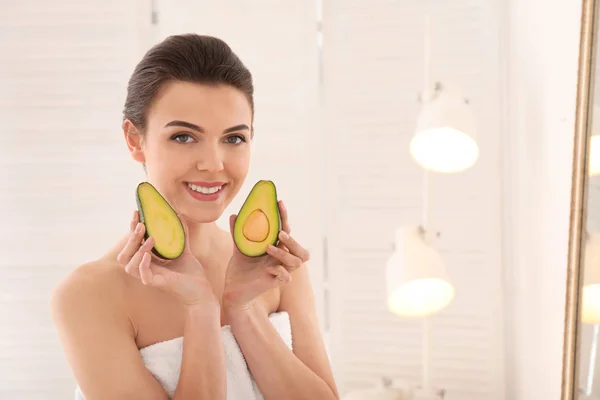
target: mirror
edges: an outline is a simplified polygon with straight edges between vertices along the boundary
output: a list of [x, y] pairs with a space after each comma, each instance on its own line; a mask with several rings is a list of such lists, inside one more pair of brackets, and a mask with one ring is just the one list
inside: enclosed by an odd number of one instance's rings
[[569, 253], [569, 271], [563, 371], [563, 400], [587, 400], [600, 399], [600, 202], [600, 80], [598, 76], [600, 72], [600, 65], [597, 61], [598, 47], [598, 1], [583, 1], [583, 7], [579, 67], [575, 145], [571, 211], [571, 227]]

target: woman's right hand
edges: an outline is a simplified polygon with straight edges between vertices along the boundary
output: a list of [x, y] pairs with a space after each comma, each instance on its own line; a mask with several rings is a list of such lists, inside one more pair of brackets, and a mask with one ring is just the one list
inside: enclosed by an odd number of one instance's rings
[[143, 284], [161, 289], [175, 296], [186, 306], [211, 305], [218, 306], [219, 302], [214, 294], [211, 283], [207, 278], [204, 269], [198, 260], [192, 255], [189, 245], [189, 231], [184, 217], [179, 215], [185, 231], [185, 244], [184, 251], [181, 256], [174, 260], [162, 260], [154, 255], [151, 251], [154, 245], [154, 238], [150, 237], [144, 241], [145, 225], [139, 222], [139, 214], [136, 209], [131, 222], [129, 239], [117, 257], [117, 261], [124, 266], [127, 273], [139, 279]]

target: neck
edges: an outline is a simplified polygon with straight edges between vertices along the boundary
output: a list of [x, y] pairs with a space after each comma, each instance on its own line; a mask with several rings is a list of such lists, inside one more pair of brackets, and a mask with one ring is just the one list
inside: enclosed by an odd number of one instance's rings
[[192, 254], [197, 258], [201, 260], [205, 259], [213, 246], [215, 240], [219, 234], [220, 230], [216, 224], [216, 222], [204, 223], [196, 223], [188, 220], [187, 223], [189, 238], [190, 249]]

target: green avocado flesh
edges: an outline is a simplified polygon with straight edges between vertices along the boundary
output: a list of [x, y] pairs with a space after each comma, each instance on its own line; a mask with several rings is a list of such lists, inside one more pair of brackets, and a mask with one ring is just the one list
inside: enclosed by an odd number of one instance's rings
[[146, 225], [145, 240], [152, 236], [155, 242], [152, 252], [157, 256], [163, 259], [175, 259], [183, 253], [185, 244], [185, 232], [182, 224], [177, 214], [162, 195], [158, 191], [153, 185], [148, 182], [142, 182], [137, 186], [136, 193], [136, 200], [140, 218], [140, 222]]
[[281, 219], [279, 211], [276, 188], [273, 182], [268, 180], [260, 180], [255, 184], [241, 208], [237, 216], [234, 226], [233, 232], [234, 242], [240, 252], [249, 257], [257, 257], [265, 254], [268, 245], [277, 245], [278, 241], [278, 237], [281, 227]]

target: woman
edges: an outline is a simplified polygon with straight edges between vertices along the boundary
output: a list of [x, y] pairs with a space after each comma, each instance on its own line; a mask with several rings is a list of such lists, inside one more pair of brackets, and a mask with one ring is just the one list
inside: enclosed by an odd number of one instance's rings
[[[227, 388], [227, 380], [234, 380], [227, 372], [222, 333], [226, 325], [235, 337], [255, 384], [265, 399], [339, 399], [318, 326], [313, 297], [305, 264], [309, 257], [308, 252], [290, 236], [287, 212], [283, 203], [279, 203], [283, 226], [278, 247], [269, 248], [268, 255], [255, 259], [246, 258], [233, 245], [231, 233], [219, 229], [215, 222], [241, 188], [249, 168], [254, 110], [252, 76], [226, 43], [216, 38], [189, 34], [170, 37], [153, 47], [138, 64], [130, 79], [124, 110], [123, 132], [131, 157], [143, 165], [149, 181], [161, 192], [179, 214], [187, 233], [186, 250], [180, 258], [164, 263], [152, 256], [153, 237], [143, 242], [145, 228], [134, 211], [129, 233], [102, 257], [77, 268], [58, 285], [53, 292], [51, 310], [66, 355], [84, 399], [225, 399], [234, 396]], [[139, 351], [183, 337], [183, 349], [174, 391], [171, 395], [146, 366]], [[293, 346], [287, 346], [269, 320], [276, 312], [289, 315]], [[236, 215], [229, 218], [232, 227]]]

